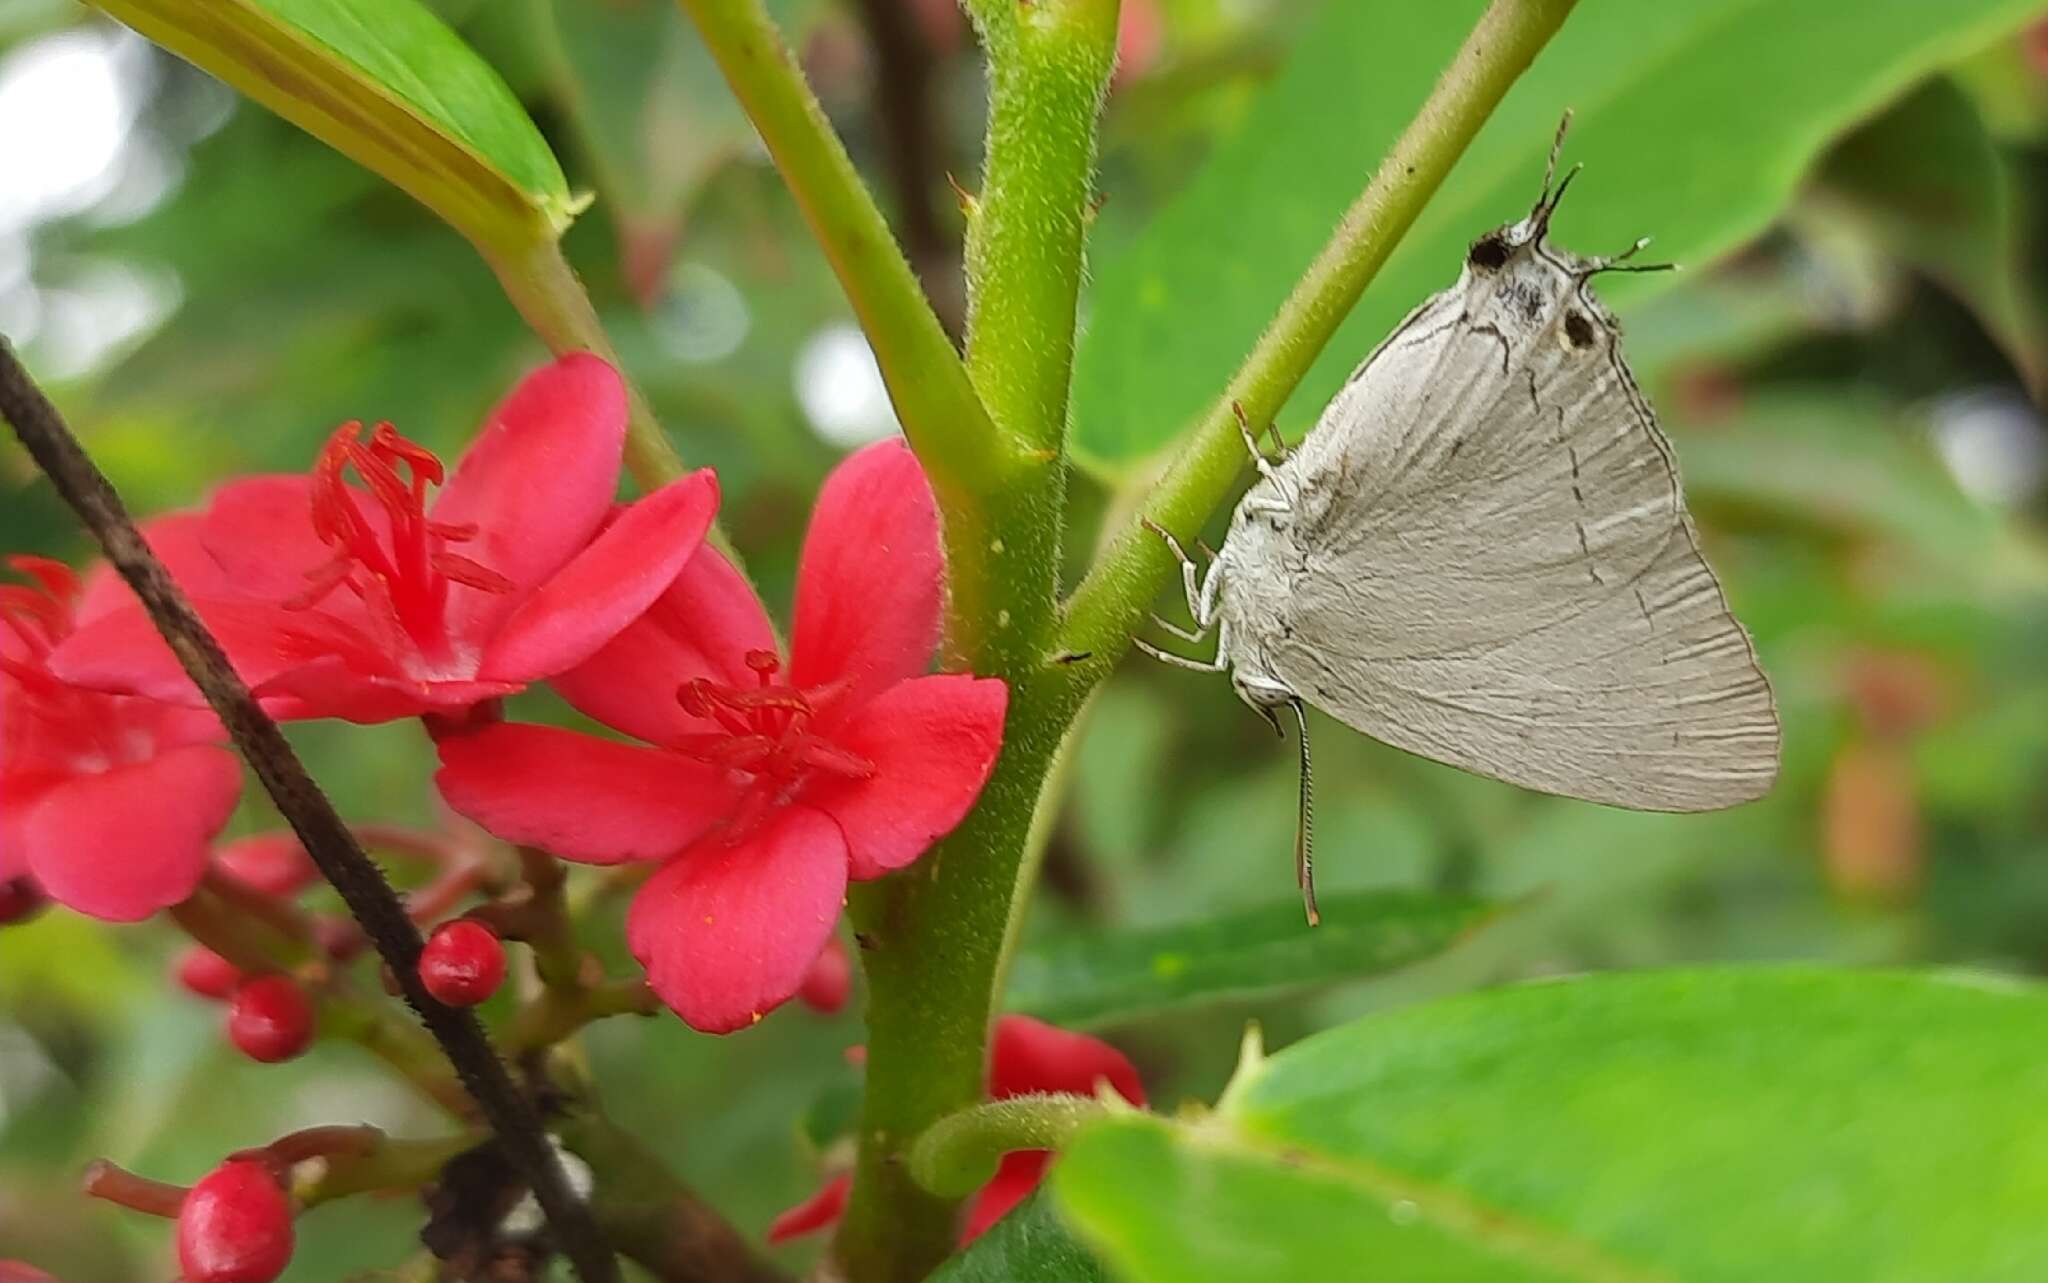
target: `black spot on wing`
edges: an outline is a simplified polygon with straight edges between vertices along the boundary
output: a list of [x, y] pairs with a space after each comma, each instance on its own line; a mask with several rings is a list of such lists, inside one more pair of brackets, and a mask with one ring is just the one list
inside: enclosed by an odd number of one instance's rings
[[1487, 270], [1496, 270], [1504, 266], [1509, 256], [1510, 251], [1504, 237], [1497, 231], [1482, 237], [1473, 243], [1468, 253], [1468, 261], [1472, 266]]

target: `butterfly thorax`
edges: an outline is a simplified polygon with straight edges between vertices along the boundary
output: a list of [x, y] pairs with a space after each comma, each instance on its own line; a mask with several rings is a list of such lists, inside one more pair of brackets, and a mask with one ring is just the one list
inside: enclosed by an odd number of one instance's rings
[[1307, 573], [1307, 564], [1294, 535], [1304, 515], [1300, 510], [1299, 488], [1283, 475], [1262, 477], [1241, 499], [1217, 562], [1219, 580], [1218, 621], [1221, 625], [1222, 657], [1230, 665], [1233, 684], [1241, 698], [1255, 706], [1268, 707], [1286, 702], [1294, 693], [1278, 675], [1270, 644], [1292, 636], [1291, 609], [1299, 579]]

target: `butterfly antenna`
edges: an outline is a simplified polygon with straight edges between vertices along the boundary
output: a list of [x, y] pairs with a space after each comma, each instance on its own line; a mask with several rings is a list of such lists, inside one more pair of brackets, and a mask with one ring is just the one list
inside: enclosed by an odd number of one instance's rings
[[1300, 699], [1289, 700], [1297, 721], [1299, 754], [1299, 801], [1297, 834], [1295, 847], [1296, 869], [1307, 921], [1311, 927], [1319, 925], [1320, 915], [1315, 892], [1313, 858], [1313, 779], [1310, 743], [1304, 705]]
[[1549, 154], [1541, 193], [1535, 207], [1532, 211], [1531, 218], [1539, 236], [1547, 230], [1548, 224], [1564, 194], [1582, 167], [1575, 164], [1559, 181], [1556, 176], [1563, 144], [1572, 119], [1572, 113], [1568, 108], [1562, 115]]
[[1586, 276], [1608, 273], [1644, 273], [1678, 271], [1680, 265], [1670, 262], [1637, 263], [1629, 261], [1652, 242], [1650, 237], [1641, 237], [1620, 255], [1600, 256], [1588, 259], [1582, 273]]
[[1556, 131], [1549, 154], [1542, 190], [1544, 198], [1548, 198], [1561, 154], [1562, 147], [1573, 116], [1571, 109], [1567, 108], [1563, 113]]

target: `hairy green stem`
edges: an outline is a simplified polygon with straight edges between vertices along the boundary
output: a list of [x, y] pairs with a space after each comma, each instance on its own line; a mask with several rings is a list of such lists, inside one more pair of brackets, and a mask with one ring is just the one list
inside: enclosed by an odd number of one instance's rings
[[995, 1175], [1003, 1154], [1019, 1150], [1055, 1150], [1061, 1148], [1083, 1124], [1106, 1115], [1110, 1107], [1095, 1099], [1065, 1094], [1032, 1094], [986, 1103], [939, 1120], [920, 1137], [909, 1155], [910, 1174], [924, 1187], [944, 1196], [961, 1197], [974, 1192]]
[[1139, 524], [1145, 519], [1190, 540], [1240, 475], [1245, 460], [1231, 406], [1237, 402], [1255, 424], [1269, 421], [1288, 397], [1508, 89], [1565, 21], [1576, 0], [1493, 0], [1430, 95], [1243, 364], [1187, 438], [1187, 442], [1134, 518], [1067, 601], [1063, 645], [1092, 655], [1083, 678], [1098, 681], [1127, 649], [1131, 634], [1174, 570], [1163, 543]]
[[990, 428], [988, 414], [870, 191], [866, 188], [760, 0], [678, 0], [693, 21], [766, 146], [834, 270], [872, 346], [897, 413], [951, 519], [975, 512], [978, 496], [993, 488], [1014, 463]]
[[969, 214], [969, 370], [1013, 462], [1000, 474], [976, 474], [974, 491], [946, 511], [951, 592], [947, 617], [947, 664], [1006, 680], [1011, 691], [1003, 751], [975, 813], [904, 875], [854, 888], [849, 898], [869, 985], [867, 1081], [853, 1194], [834, 1250], [854, 1283], [895, 1283], [922, 1277], [953, 1248], [955, 1199], [933, 1195], [911, 1180], [905, 1161], [911, 1142], [936, 1120], [981, 1100], [987, 1040], [1020, 886], [1027, 884], [1033, 815], [1081, 693], [1054, 676], [1057, 572], [1064, 499], [1063, 453], [1074, 330], [1101, 102], [1114, 59], [1116, 0], [1044, 0], [1025, 9], [1006, 2], [973, 6], [990, 59], [991, 110], [983, 193]]
[[1007, 1], [971, 5], [988, 56], [990, 109], [982, 191], [970, 210], [966, 243], [969, 375], [998, 428], [1031, 449], [1059, 453], [1064, 445], [1077, 304], [1083, 269], [1083, 240], [1091, 215], [1098, 120], [1114, 57], [1119, 5], [1116, 0], [1052, 0], [1024, 8]]

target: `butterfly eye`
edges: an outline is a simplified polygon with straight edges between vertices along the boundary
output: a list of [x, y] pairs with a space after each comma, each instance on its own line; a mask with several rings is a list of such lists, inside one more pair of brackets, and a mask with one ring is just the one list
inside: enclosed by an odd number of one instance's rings
[[1505, 264], [1509, 255], [1509, 248], [1504, 238], [1498, 232], [1487, 235], [1474, 242], [1468, 254], [1468, 262], [1474, 266], [1489, 270], [1497, 270]]

